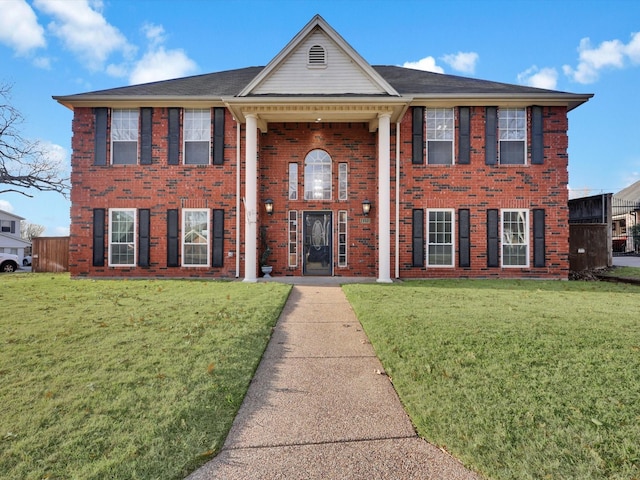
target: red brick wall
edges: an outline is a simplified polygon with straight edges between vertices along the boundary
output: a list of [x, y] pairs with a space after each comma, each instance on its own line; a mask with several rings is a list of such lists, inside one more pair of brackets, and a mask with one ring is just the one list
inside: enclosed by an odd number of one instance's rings
[[[566, 278], [568, 273], [567, 144], [567, 115], [564, 107], [544, 107], [544, 165], [484, 165], [484, 108], [471, 108], [471, 165], [411, 165], [411, 110], [407, 112], [400, 126], [401, 153], [400, 224], [395, 223], [395, 124], [391, 133], [391, 275], [394, 276], [396, 227], [400, 234], [400, 278], [498, 277]], [[75, 276], [170, 277], [235, 277], [236, 254], [243, 254], [244, 246], [236, 247], [236, 124], [228, 112], [225, 121], [225, 143], [224, 164], [204, 166], [167, 165], [167, 109], [155, 108], [153, 112], [153, 165], [93, 166], [93, 116], [91, 108], [76, 108], [73, 124], [72, 189], [70, 271]], [[258, 136], [259, 157], [258, 228], [266, 226], [275, 275], [302, 275], [302, 212], [306, 210], [329, 210], [333, 212], [334, 276], [377, 276], [377, 133], [370, 133], [366, 123], [288, 123], [269, 125], [268, 132]], [[494, 208], [544, 208], [546, 212], [546, 266], [542, 268], [486, 268], [486, 210]], [[469, 208], [471, 215], [471, 267], [439, 268], [412, 267], [411, 212], [415, 208], [463, 208]], [[151, 266], [147, 268], [92, 267], [92, 213], [94, 208], [148, 208], [151, 212]], [[167, 268], [166, 210], [182, 208], [223, 208], [225, 212], [224, 266], [220, 268]], [[333, 159], [333, 199], [338, 196], [338, 163], [348, 163], [348, 201], [309, 202], [304, 200], [304, 157], [315, 148], [325, 149]], [[348, 217], [348, 267], [337, 267], [337, 213], [346, 209]], [[288, 237], [287, 222], [289, 210], [298, 210], [298, 267], [288, 268]], [[288, 164], [298, 163], [298, 200], [288, 200]], [[271, 216], [262, 213], [265, 198], [274, 199], [275, 213]], [[374, 204], [368, 221], [362, 214], [362, 202], [369, 199]], [[533, 266], [533, 227], [531, 223], [530, 236], [530, 257]], [[244, 176], [244, 149], [240, 156]], [[243, 231], [244, 215], [241, 211], [240, 222]], [[244, 276], [242, 261], [239, 277]]]

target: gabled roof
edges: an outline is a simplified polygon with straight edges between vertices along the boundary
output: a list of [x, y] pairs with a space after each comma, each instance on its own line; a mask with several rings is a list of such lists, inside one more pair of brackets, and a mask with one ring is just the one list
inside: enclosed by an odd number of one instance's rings
[[[461, 105], [475, 106], [490, 105], [496, 106], [563, 105], [570, 110], [589, 100], [593, 94], [577, 94], [423, 71], [394, 66], [371, 66], [331, 27], [317, 14], [266, 67], [257, 66], [130, 86], [65, 96], [53, 96], [55, 100], [71, 109], [77, 106], [129, 106], [228, 106], [239, 121], [243, 121], [243, 109], [252, 104], [273, 110], [273, 105], [293, 105], [309, 107], [310, 119], [318, 106], [327, 105], [336, 113], [344, 104], [356, 105], [358, 110], [365, 103], [376, 107], [368, 109], [367, 116], [374, 117], [383, 109], [392, 110], [395, 118], [410, 105], [456, 106]], [[330, 48], [332, 57], [338, 59], [342, 69], [339, 74], [332, 68], [314, 70], [309, 68], [303, 56], [318, 39]]]
[[638, 181], [625, 188], [614, 194], [614, 198], [626, 201], [632, 202], [636, 202], [640, 203], [640, 181]]
[[12, 213], [2, 210], [0, 210], [0, 217], [11, 217], [17, 220], [24, 220], [26, 219], [22, 217]]

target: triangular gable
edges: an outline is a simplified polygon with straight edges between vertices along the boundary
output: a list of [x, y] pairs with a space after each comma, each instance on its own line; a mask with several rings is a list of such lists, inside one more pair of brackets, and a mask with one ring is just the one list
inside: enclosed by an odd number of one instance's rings
[[[242, 97], [252, 95], [343, 95], [347, 94], [364, 95], [386, 95], [399, 96], [395, 89], [381, 76], [320, 16], [316, 15], [262, 71], [243, 90], [238, 96]], [[325, 63], [309, 63], [311, 48], [318, 46], [322, 47], [319, 51], [324, 55]]]

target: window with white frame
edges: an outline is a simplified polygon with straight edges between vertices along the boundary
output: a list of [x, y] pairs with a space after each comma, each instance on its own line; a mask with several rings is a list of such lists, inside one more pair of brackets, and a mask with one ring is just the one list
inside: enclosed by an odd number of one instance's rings
[[347, 211], [341, 210], [338, 213], [338, 267], [347, 267]]
[[289, 200], [298, 200], [298, 163], [289, 163], [289, 169], [288, 173], [289, 177]]
[[184, 109], [183, 131], [184, 143], [184, 163], [194, 165], [205, 165], [209, 164], [210, 154], [211, 120], [211, 113], [210, 109]]
[[210, 223], [209, 209], [182, 209], [182, 266], [209, 266]]
[[529, 267], [529, 229], [528, 210], [502, 210], [502, 267]]
[[498, 112], [499, 140], [499, 158], [500, 164], [525, 164], [526, 154], [526, 109], [522, 108], [500, 108]]
[[316, 149], [308, 153], [305, 159], [304, 182], [304, 190], [305, 200], [331, 200], [332, 196], [332, 160], [328, 153], [324, 150]]
[[0, 220], [0, 232], [7, 233], [15, 233], [15, 225], [16, 225], [15, 221], [7, 220]]
[[111, 158], [112, 164], [137, 164], [138, 158], [138, 127], [139, 111], [136, 109], [113, 109], [111, 113]]
[[108, 250], [109, 266], [136, 266], [136, 209], [109, 209], [109, 241]]
[[347, 163], [339, 163], [338, 168], [338, 200], [348, 200], [348, 182], [347, 178], [348, 174], [348, 167]]
[[426, 211], [428, 216], [427, 227], [427, 237], [428, 241], [427, 248], [427, 266], [436, 267], [450, 267], [454, 266], [454, 209], [430, 209]]
[[288, 212], [288, 267], [296, 267], [298, 264], [298, 232], [297, 211], [293, 210]]
[[454, 152], [454, 108], [427, 108], [425, 113], [426, 117], [425, 125], [426, 123], [427, 160], [428, 164], [447, 165], [453, 164]]

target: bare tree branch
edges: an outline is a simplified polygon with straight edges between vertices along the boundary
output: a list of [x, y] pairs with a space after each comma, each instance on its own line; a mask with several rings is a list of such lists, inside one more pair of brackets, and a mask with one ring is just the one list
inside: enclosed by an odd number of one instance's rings
[[16, 192], [28, 197], [32, 197], [28, 190], [51, 191], [60, 193], [67, 198], [70, 189], [69, 178], [64, 176], [64, 170], [58, 159], [48, 150], [44, 146], [41, 142], [28, 140], [21, 135], [19, 127], [24, 121], [23, 115], [10, 103], [11, 86], [6, 84], [0, 84], [0, 194], [10, 192]]

